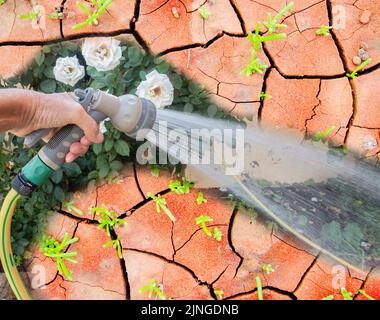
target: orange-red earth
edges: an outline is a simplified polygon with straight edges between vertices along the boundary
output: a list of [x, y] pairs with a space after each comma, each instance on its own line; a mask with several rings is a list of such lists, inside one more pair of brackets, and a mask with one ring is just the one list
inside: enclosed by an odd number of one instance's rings
[[[0, 77], [8, 77], [23, 69], [46, 42], [77, 39], [96, 34], [125, 36], [153, 54], [162, 54], [177, 70], [205, 86], [217, 104], [238, 117], [266, 125], [285, 126], [310, 135], [334, 126], [328, 137], [338, 145], [342, 145], [379, 164], [380, 158], [380, 97], [377, 92], [380, 81], [380, 8], [377, 0], [295, 0], [295, 8], [283, 18], [287, 39], [266, 43], [258, 57], [270, 67], [262, 75], [244, 76], [239, 72], [249, 63], [250, 46], [246, 38], [247, 32], [253, 30], [257, 22], [280, 10], [289, 1], [267, 0], [256, 1], [244, 0], [161, 0], [113, 1], [109, 9], [99, 20], [99, 24], [76, 31], [71, 27], [84, 19], [84, 13], [71, 0], [63, 2], [63, 21], [46, 18], [45, 24], [31, 29], [30, 21], [16, 18], [18, 14], [29, 12], [32, 7], [25, 1], [8, 0], [0, 9], [1, 28], [0, 33]], [[342, 300], [339, 293], [341, 286], [353, 293], [363, 289], [374, 298], [380, 299], [380, 281], [375, 270], [368, 274], [358, 274], [327, 259], [291, 236], [271, 229], [242, 209], [237, 209], [227, 200], [221, 199], [218, 190], [203, 190], [208, 201], [200, 206], [196, 204], [197, 189], [185, 195], [178, 195], [168, 190], [171, 174], [164, 171], [157, 177], [152, 177], [148, 168], [128, 166], [117, 181], [75, 193], [71, 201], [85, 213], [80, 216], [64, 208], [50, 217], [46, 232], [60, 240], [66, 232], [80, 239], [68, 249], [77, 252], [78, 264], [66, 263], [73, 274], [73, 281], [58, 275], [54, 261], [45, 257], [36, 246], [24, 268], [33, 288], [32, 296], [37, 299], [148, 299], [147, 293], [140, 293], [139, 289], [154, 279], [168, 299], [257, 299], [256, 275], [262, 278], [265, 299], [321, 299], [330, 295]], [[113, 248], [102, 248], [108, 238], [104, 231], [97, 228], [99, 217], [89, 212], [92, 207], [102, 204], [114, 209], [127, 223], [116, 230], [122, 249], [122, 260]], [[354, 69], [353, 59], [363, 46], [373, 62], [354, 81], [344, 76]], [[158, 214], [152, 201], [146, 197], [147, 192], [161, 193], [177, 220], [173, 224], [165, 214]], [[221, 242], [209, 237], [193, 220], [202, 213], [215, 219], [209, 225], [210, 230], [216, 227], [223, 233]], [[38, 1], [48, 16], [62, 0]], [[336, 24], [328, 37], [317, 36], [315, 30], [332, 22]], [[203, 19], [197, 11], [203, 4], [210, 13], [209, 19]], [[259, 95], [263, 89], [273, 98], [260, 102]], [[262, 271], [262, 264], [270, 264], [275, 272], [268, 274]], [[5, 280], [1, 277], [0, 288], [5, 287]], [[363, 295], [355, 295], [355, 299], [363, 299]]]

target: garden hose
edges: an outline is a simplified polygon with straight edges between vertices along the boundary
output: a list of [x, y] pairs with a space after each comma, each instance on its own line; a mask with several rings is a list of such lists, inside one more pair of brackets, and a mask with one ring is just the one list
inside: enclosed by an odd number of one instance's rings
[[6, 277], [10, 285], [13, 292], [18, 300], [31, 300], [30, 296], [18, 271], [13, 257], [11, 245], [11, 224], [12, 216], [16, 206], [17, 202], [20, 197], [20, 194], [12, 188], [8, 193], [4, 200], [0, 213], [0, 226], [1, 230], [0, 241], [0, 257]]
[[[68, 153], [72, 144], [80, 141], [85, 134], [77, 125], [67, 125], [59, 130], [55, 135], [23, 168], [12, 181], [12, 187], [3, 203], [0, 216], [0, 245], [1, 261], [8, 281], [17, 299], [22, 300], [29, 300], [30, 296], [27, 291], [15, 264], [11, 247], [11, 220], [18, 199], [22, 196], [29, 196], [35, 189], [43, 184], [55, 171], [60, 169], [65, 163], [65, 158]], [[152, 128], [156, 118], [156, 108], [150, 101], [130, 95], [126, 95], [119, 98], [100, 91], [89, 88], [85, 90], [75, 90], [74, 99], [79, 102], [91, 117], [98, 123], [109, 117], [115, 127], [129, 136], [135, 138], [139, 132], [139, 139]], [[32, 145], [46, 134], [45, 130], [38, 130], [26, 138], [28, 145]]]

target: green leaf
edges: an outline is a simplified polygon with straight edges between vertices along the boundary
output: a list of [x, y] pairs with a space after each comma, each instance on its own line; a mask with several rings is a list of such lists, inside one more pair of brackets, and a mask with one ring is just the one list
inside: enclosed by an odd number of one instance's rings
[[124, 166], [122, 162], [117, 160], [115, 160], [111, 162], [110, 167], [111, 169], [116, 171], [120, 171]]
[[127, 53], [128, 61], [132, 67], [138, 66], [142, 63], [143, 57], [142, 53], [139, 48], [132, 46], [130, 48], [129, 46]]
[[210, 105], [207, 109], [207, 113], [209, 117], [213, 117], [217, 114], [218, 110], [217, 106], [215, 105]]
[[43, 62], [44, 64], [45, 56], [43, 52], [40, 52], [36, 55], [35, 60], [35, 61], [38, 66], [42, 66]]
[[102, 148], [103, 148], [102, 144], [94, 144], [92, 147], [93, 150], [96, 155], [98, 155], [102, 152]]
[[192, 112], [194, 108], [192, 104], [190, 103], [186, 103], [184, 106], [184, 112], [192, 113], [190, 112]]
[[98, 174], [99, 178], [105, 178], [108, 174], [110, 170], [109, 164], [105, 163], [99, 168], [99, 170]]
[[98, 177], [98, 172], [95, 170], [91, 171], [88, 175], [88, 179], [97, 179]]
[[194, 82], [190, 82], [189, 85], [188, 90], [189, 88], [190, 93], [194, 94], [198, 94], [203, 90], [203, 86], [198, 84]]
[[54, 93], [56, 90], [57, 85], [55, 80], [49, 79], [45, 80], [40, 83], [40, 89], [45, 93]]
[[63, 202], [65, 199], [65, 194], [63, 190], [60, 186], [56, 186], [54, 189], [54, 191], [53, 195], [55, 199], [61, 202]]
[[63, 169], [65, 173], [68, 177], [76, 177], [80, 175], [81, 174], [81, 170], [78, 164], [74, 162], [72, 163], [68, 163], [63, 166]]
[[107, 85], [104, 81], [96, 79], [97, 80], [92, 81], [91, 84], [91, 88], [96, 89], [102, 89], [106, 87]]
[[123, 140], [117, 140], [115, 144], [115, 150], [119, 155], [124, 156], [129, 156], [130, 152], [129, 146], [127, 142]]
[[114, 146], [114, 142], [112, 138], [109, 138], [107, 137], [104, 143], [104, 149], [106, 152], [110, 152], [108, 151], [112, 150], [113, 146]]
[[61, 168], [60, 170], [54, 171], [54, 172], [51, 176], [51, 181], [52, 179], [53, 183], [58, 184], [62, 181], [63, 177], [63, 172]]
[[168, 64], [169, 63], [164, 62], [160, 63], [160, 64], [156, 66], [156, 70], [160, 73], [166, 74], [169, 70], [170, 69], [170, 65]]
[[183, 81], [181, 76], [175, 73], [171, 77], [171, 81], [173, 85], [174, 88], [178, 90], [182, 88], [183, 84]]

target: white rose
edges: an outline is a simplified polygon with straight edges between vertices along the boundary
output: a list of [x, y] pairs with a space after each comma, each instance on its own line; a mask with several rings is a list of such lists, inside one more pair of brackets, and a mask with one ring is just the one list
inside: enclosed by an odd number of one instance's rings
[[145, 98], [153, 102], [157, 108], [163, 108], [172, 104], [174, 97], [174, 89], [172, 84], [169, 78], [166, 74], [160, 74], [155, 70], [146, 75], [146, 80], [141, 82], [137, 88], [136, 94], [140, 97]]
[[112, 38], [87, 38], [84, 42], [82, 49], [82, 53], [86, 61], [87, 65], [94, 67], [98, 71], [108, 71], [112, 70], [120, 64], [120, 60], [122, 56], [122, 52], [120, 44], [120, 41]]
[[56, 80], [63, 83], [68, 85], [73, 86], [81, 79], [85, 76], [84, 66], [80, 65], [78, 60], [76, 56], [71, 57], [58, 58], [55, 66], [53, 70], [54, 75]]

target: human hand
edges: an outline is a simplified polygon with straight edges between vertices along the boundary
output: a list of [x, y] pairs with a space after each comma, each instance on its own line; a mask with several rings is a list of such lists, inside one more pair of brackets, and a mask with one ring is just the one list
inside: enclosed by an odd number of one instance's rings
[[30, 92], [31, 102], [28, 107], [23, 109], [17, 129], [9, 130], [18, 136], [24, 136], [38, 129], [45, 128], [52, 128], [50, 133], [44, 137], [44, 141], [48, 141], [60, 128], [69, 124], [74, 124], [78, 126], [84, 131], [84, 135], [80, 141], [71, 145], [70, 151], [65, 157], [66, 162], [72, 162], [78, 157], [85, 154], [92, 143], [103, 143], [103, 136], [96, 121], [90, 117], [80, 104], [73, 100], [69, 93], [46, 94], [35, 92]]

